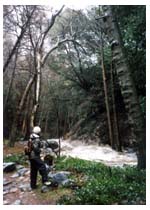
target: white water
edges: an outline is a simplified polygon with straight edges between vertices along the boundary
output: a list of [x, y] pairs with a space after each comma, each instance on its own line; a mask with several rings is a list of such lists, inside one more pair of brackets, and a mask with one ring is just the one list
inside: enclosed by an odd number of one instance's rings
[[122, 167], [124, 165], [136, 165], [137, 163], [137, 157], [135, 153], [133, 152], [124, 151], [122, 152], [118, 152], [114, 150], [109, 146], [108, 146], [88, 145], [80, 141], [76, 140], [77, 141], [65, 140], [61, 140], [61, 155], [71, 156], [72, 157], [76, 157], [82, 159], [94, 161], [101, 162], [109, 166], [118, 166]]

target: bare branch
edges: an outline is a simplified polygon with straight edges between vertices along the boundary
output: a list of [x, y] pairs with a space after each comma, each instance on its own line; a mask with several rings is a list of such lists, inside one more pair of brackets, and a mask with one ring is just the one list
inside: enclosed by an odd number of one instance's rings
[[51, 29], [55, 22], [57, 16], [59, 16], [59, 15], [62, 11], [65, 5], [64, 4], [61, 8], [56, 14], [52, 15], [51, 22], [50, 23], [43, 34], [44, 34], [40, 45], [40, 49], [42, 49], [44, 42], [45, 39], [50, 29]]
[[29, 24], [33, 14], [36, 8], [37, 7], [33, 7], [33, 9], [31, 13], [28, 17], [27, 21], [26, 22], [22, 28], [22, 29], [19, 36], [18, 37], [18, 38], [15, 43], [13, 48], [10, 53], [5, 63], [4, 64], [3, 68], [3, 72], [5, 72], [12, 58], [15, 53], [15, 52], [19, 45], [24, 35]]
[[42, 58], [42, 67], [43, 67], [49, 55], [61, 45], [65, 43], [66, 42], [71, 42], [75, 43], [81, 47], [82, 49], [82, 51], [83, 49], [86, 54], [86, 52], [84, 48], [83, 48], [81, 44], [76, 41], [77, 40], [71, 39], [65, 38], [65, 39], [58, 42], [54, 47], [50, 49], [48, 53]]

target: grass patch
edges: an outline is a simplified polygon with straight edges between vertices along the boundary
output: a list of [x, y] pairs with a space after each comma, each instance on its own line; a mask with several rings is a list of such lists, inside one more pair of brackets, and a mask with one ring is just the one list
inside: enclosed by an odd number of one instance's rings
[[41, 200], [41, 205], [43, 200], [43, 204], [50, 205], [48, 204], [52, 204], [55, 205], [60, 198], [64, 196], [71, 196], [72, 192], [72, 190], [70, 189], [63, 188], [59, 187], [59, 188], [52, 189], [46, 193], [41, 193], [41, 189], [42, 185], [40, 185], [36, 191], [36, 194], [39, 200]]
[[15, 154], [14, 155], [6, 156], [4, 157], [3, 162], [15, 162], [17, 164], [26, 165], [26, 158], [24, 154], [17, 154], [19, 155]]
[[87, 177], [81, 181], [84, 182], [81, 188], [74, 190], [72, 196], [62, 196], [57, 202], [57, 204], [70, 205], [98, 205], [119, 204], [145, 204], [146, 189], [145, 170], [139, 170], [135, 167], [115, 168], [111, 168], [99, 163], [72, 158], [67, 158], [63, 157], [58, 159], [56, 165], [56, 170], [66, 170], [70, 171], [77, 177]]
[[24, 145], [23, 145], [18, 142], [16, 142], [14, 147], [10, 147], [7, 145], [6, 144], [7, 139], [6, 141], [5, 139], [5, 142], [3, 146], [3, 162], [15, 162], [17, 164], [26, 165], [27, 163], [27, 158], [24, 154]]

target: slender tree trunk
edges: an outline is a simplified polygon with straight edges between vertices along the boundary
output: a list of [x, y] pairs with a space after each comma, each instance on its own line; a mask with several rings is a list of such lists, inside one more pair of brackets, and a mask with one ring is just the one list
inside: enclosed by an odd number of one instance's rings
[[41, 103], [40, 102], [41, 106], [40, 113], [38, 123], [38, 125], [41, 125], [43, 118], [44, 113], [45, 115], [46, 105], [45, 107], [46, 101], [46, 95], [44, 95], [42, 99], [43, 99]]
[[113, 132], [112, 127], [111, 119], [110, 114], [110, 109], [109, 105], [108, 92], [106, 81], [106, 73], [104, 63], [104, 56], [103, 47], [103, 43], [102, 32], [101, 34], [101, 65], [102, 71], [103, 83], [105, 98], [106, 111], [107, 115], [108, 126], [109, 134], [109, 138], [111, 147], [114, 148]]
[[25, 89], [20, 102], [17, 110], [16, 117], [14, 119], [13, 125], [11, 131], [9, 139], [9, 146], [12, 146], [13, 147], [17, 138], [19, 131], [19, 129], [21, 129], [20, 119], [23, 109], [24, 106], [28, 95], [33, 83], [35, 79], [35, 75], [32, 77], [31, 77]]
[[22, 127], [21, 132], [24, 137], [27, 129], [27, 123], [28, 119], [27, 121], [28, 117], [29, 108], [30, 102], [30, 100], [29, 93], [26, 101], [26, 107], [24, 113], [24, 117], [22, 123]]
[[31, 115], [30, 122], [30, 129], [32, 130], [36, 123], [35, 120], [35, 116], [37, 112], [38, 107], [39, 105], [38, 104], [34, 104]]
[[116, 108], [115, 98], [114, 83], [113, 67], [113, 62], [111, 62], [111, 72], [110, 70], [111, 76], [111, 92], [112, 98], [113, 114], [113, 122], [114, 120], [113, 126], [114, 142], [116, 149], [116, 150], [121, 151], [122, 151], [121, 144], [121, 142], [119, 132], [118, 122]]
[[113, 62], [115, 65], [116, 70], [122, 94], [126, 108], [128, 115], [129, 121], [130, 123], [136, 138], [136, 146], [138, 161], [138, 167], [141, 168], [145, 168], [146, 166], [146, 133], [145, 122], [140, 106], [134, 82], [132, 78], [128, 62], [127, 61], [124, 51], [121, 37], [118, 25], [113, 12], [113, 7], [111, 6], [103, 6], [103, 11], [104, 11], [106, 15], [105, 14], [104, 24], [111, 46], [113, 58]]
[[56, 124], [57, 128], [57, 137], [59, 140], [59, 154], [58, 152], [60, 158], [61, 147], [60, 134], [60, 115], [59, 104], [59, 100], [57, 105], [56, 106], [55, 101], [52, 102], [55, 104], [56, 113], [57, 121], [57, 126]]
[[36, 75], [35, 91], [35, 103], [32, 110], [30, 125], [31, 129], [35, 126], [36, 122], [35, 122], [37, 110], [38, 110], [40, 97], [41, 83], [41, 54], [38, 50], [37, 52], [36, 59], [37, 60]]
[[8, 89], [8, 90], [4, 103], [4, 112], [5, 114], [5, 110], [7, 106], [8, 101], [10, 97], [12, 88], [15, 75], [15, 72], [18, 55], [18, 52], [16, 52], [14, 64], [13, 70], [10, 82]]
[[24, 140], [28, 140], [31, 132], [30, 123], [31, 112], [32, 110], [33, 104], [31, 92], [30, 93], [28, 96], [29, 102], [28, 100], [27, 109], [26, 126], [26, 132], [25, 130]]
[[57, 117], [57, 134], [59, 141], [59, 156], [60, 158], [61, 147], [60, 134], [60, 121], [59, 110], [58, 108]]

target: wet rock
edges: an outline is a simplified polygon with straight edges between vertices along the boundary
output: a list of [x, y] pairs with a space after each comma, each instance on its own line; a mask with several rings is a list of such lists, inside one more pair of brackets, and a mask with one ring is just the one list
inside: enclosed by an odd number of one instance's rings
[[28, 177], [24, 177], [24, 183], [28, 183], [27, 182], [29, 183], [29, 177], [27, 176]]
[[18, 188], [14, 187], [12, 188], [11, 188], [9, 192], [12, 193], [14, 193], [18, 191]]
[[57, 149], [59, 146], [58, 142], [56, 140], [50, 139], [48, 139], [46, 140], [47, 146], [48, 147], [52, 148], [52, 150]]
[[17, 200], [10, 205], [21, 205], [21, 200], [17, 199], [19, 200]]
[[19, 183], [21, 180], [23, 182], [24, 181], [24, 177], [22, 176], [21, 175], [18, 179]]
[[62, 173], [66, 175], [67, 176], [71, 175], [71, 172], [69, 171], [62, 171], [59, 173]]
[[17, 172], [19, 175], [20, 176], [24, 176], [26, 172], [30, 171], [26, 168], [22, 168], [17, 171]]
[[30, 184], [22, 184], [24, 185], [20, 185], [19, 188], [22, 192], [30, 192], [31, 190]]
[[18, 170], [24, 168], [24, 166], [22, 165], [17, 165], [16, 168]]
[[62, 186], [69, 188], [73, 187], [74, 185], [75, 187], [75, 183], [74, 180], [70, 179], [67, 179], [63, 181], [62, 180], [62, 184], [61, 182]]
[[20, 174], [16, 173], [12, 175], [11, 178], [16, 178], [20, 176], [18, 175]]
[[24, 174], [29, 175], [30, 174], [30, 170], [29, 170]]
[[3, 195], [5, 195], [9, 193], [9, 190], [4, 190], [3, 193]]
[[49, 188], [47, 186], [43, 185], [41, 189], [41, 193], [45, 193], [49, 191]]
[[49, 173], [48, 176], [52, 181], [53, 183], [53, 181], [58, 183], [59, 184], [60, 184], [64, 181], [68, 179], [68, 174], [69, 176], [70, 172], [62, 172], [64, 171], [56, 173], [55, 174]]
[[8, 191], [12, 188], [11, 187], [9, 184], [8, 186], [4, 186], [3, 189], [3, 191]]
[[3, 171], [6, 172], [11, 172], [15, 170], [16, 170], [16, 164], [14, 162], [10, 162], [8, 163], [3, 163]]
[[8, 185], [12, 183], [12, 181], [3, 180], [3, 186], [4, 186]]

